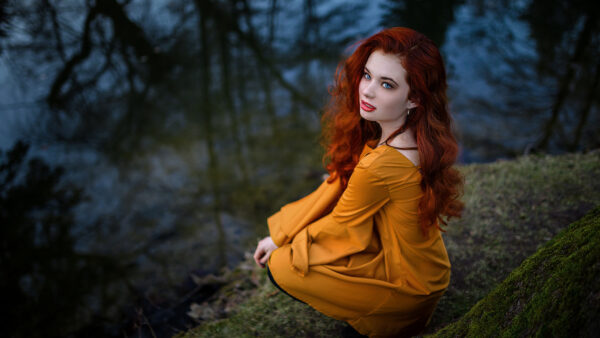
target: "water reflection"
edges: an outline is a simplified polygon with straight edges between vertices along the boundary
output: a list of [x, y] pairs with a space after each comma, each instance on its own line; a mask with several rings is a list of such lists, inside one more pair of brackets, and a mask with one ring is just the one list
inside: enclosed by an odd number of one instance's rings
[[[187, 274], [202, 275], [235, 263], [265, 229], [265, 217], [285, 202], [298, 198], [315, 187], [322, 172], [319, 147], [319, 117], [336, 64], [351, 43], [374, 32], [379, 26], [406, 25], [422, 31], [440, 44], [448, 65], [452, 110], [456, 112], [465, 161], [481, 161], [536, 150], [564, 151], [598, 147], [598, 23], [596, 5], [563, 1], [542, 2], [432, 1], [428, 2], [388, 1], [348, 5], [345, 1], [278, 0], [176, 1], [30, 1], [0, 3], [0, 76], [6, 84], [0, 91], [1, 135], [28, 141], [37, 164], [27, 170], [24, 158], [8, 168], [18, 175], [48, 176], [45, 210], [63, 214], [67, 236], [47, 244], [59, 253], [42, 261], [23, 247], [6, 244], [6, 254], [21, 256], [25, 266], [53, 269], [45, 280], [72, 302], [90, 307], [85, 316], [73, 310], [51, 311], [52, 298], [24, 301], [23, 309], [41, 305], [46, 313], [62, 315], [53, 325], [37, 319], [31, 330], [43, 330], [48, 324], [64, 333], [78, 329], [110, 335], [157, 332], [169, 326], [182, 329], [195, 323], [185, 316], [186, 305], [193, 301], [201, 302], [202, 294], [179, 301], [193, 286]], [[32, 268], [3, 281], [8, 289], [26, 294], [33, 284]], [[9, 228], [2, 222], [5, 243], [17, 243], [31, 225]], [[57, 205], [52, 186], [78, 187], [60, 193], [79, 197]], [[16, 326], [6, 330], [27, 335], [23, 314], [11, 314]], [[54, 260], [72, 256], [69, 269], [52, 268]], [[24, 198], [20, 211], [37, 210], [35, 199]], [[88, 274], [79, 285], [70, 288], [79, 274]], [[26, 154], [24, 145], [17, 145], [11, 152]], [[138, 320], [116, 325], [122, 316]], [[11, 260], [2, 269], [18, 269]], [[51, 168], [59, 166], [66, 168], [60, 175]]]
[[[381, 25], [386, 27], [397, 26], [403, 26], [412, 28], [426, 35], [439, 46], [443, 46], [446, 38], [446, 32], [448, 28], [454, 21], [454, 13], [457, 7], [465, 2], [464, 0], [438, 1], [402, 1], [391, 0], [383, 2], [383, 6], [385, 10], [381, 20]], [[427, 20], [422, 19], [426, 16]]]
[[451, 74], [451, 95], [453, 106], [458, 113], [463, 145], [478, 157], [484, 159], [496, 158], [502, 156], [513, 156], [533, 151], [564, 152], [596, 149], [600, 144], [598, 104], [592, 98], [598, 90], [600, 46], [597, 42], [600, 36], [598, 15], [600, 8], [596, 2], [573, 2], [556, 0], [549, 2], [536, 1], [516, 2], [505, 1], [498, 3], [475, 1], [459, 7], [456, 12], [456, 22], [448, 31], [449, 41], [444, 47], [450, 60]]
[[[326, 89], [341, 50], [374, 26], [338, 31], [337, 25], [353, 22], [364, 7], [336, 3], [327, 7], [307, 1], [293, 3], [232, 1], [161, 2], [139, 1], [125, 4], [112, 0], [92, 2], [25, 2], [9, 4], [11, 24], [4, 57], [21, 86], [28, 88], [26, 94], [15, 90], [20, 100], [40, 103], [28, 112], [33, 123], [15, 123], [12, 128], [35, 145], [33, 152], [53, 165], [63, 164], [67, 170], [62, 181], [81, 185], [90, 198], [74, 206], [73, 247], [110, 258], [127, 267], [127, 274], [118, 270], [100, 276], [107, 284], [83, 295], [75, 291], [70, 295], [79, 302], [101, 304], [94, 313], [105, 318], [100, 331], [87, 319], [75, 317], [72, 311], [58, 312], [74, 326], [55, 325], [61, 334], [75, 331], [108, 335], [168, 333], [169, 326], [181, 329], [194, 324], [184, 313], [190, 301], [202, 303], [203, 293], [178, 301], [195, 286], [185, 279], [190, 272], [200, 276], [236, 262], [265, 227], [264, 218], [283, 202], [297, 198], [312, 188], [322, 172], [318, 144], [318, 109], [325, 103]], [[100, 294], [116, 295], [115, 289], [128, 295], [101, 302]], [[119, 315], [134, 319], [120, 328]], [[50, 276], [57, 288], [65, 288], [64, 281]], [[33, 325], [34, 332], [48, 332], [43, 325]], [[23, 335], [28, 332], [16, 328], [7, 331]]]
[[76, 238], [71, 234], [76, 226], [74, 219], [74, 209], [83, 199], [82, 190], [69, 184], [61, 184], [63, 169], [50, 167], [40, 158], [27, 158], [28, 146], [19, 142], [9, 151], [0, 154], [0, 255], [2, 302], [3, 334], [22, 336], [59, 336], [78, 331], [82, 322], [88, 321], [106, 308], [102, 305], [114, 302], [116, 297], [123, 297], [123, 292], [106, 292], [113, 281], [126, 277], [127, 271], [115, 257], [91, 252], [80, 252], [75, 249]]

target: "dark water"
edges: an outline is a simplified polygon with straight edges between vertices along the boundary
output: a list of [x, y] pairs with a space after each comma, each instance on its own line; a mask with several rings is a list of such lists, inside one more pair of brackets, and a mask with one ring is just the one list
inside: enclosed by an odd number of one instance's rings
[[409, 26], [429, 35], [442, 49], [449, 76], [449, 97], [462, 149], [461, 162], [482, 162], [537, 151], [554, 153], [591, 150], [599, 146], [600, 12], [594, 2], [544, 1], [382, 1], [376, 2], [243, 0], [217, 1], [0, 1], [0, 148], [0, 206], [2, 293], [3, 336], [151, 336], [150, 326], [161, 337], [195, 324], [185, 314], [191, 302], [201, 302], [207, 292], [189, 293], [194, 287], [189, 274], [201, 276], [235, 264], [266, 230], [265, 218], [284, 203], [300, 197], [316, 186], [322, 173], [319, 144], [319, 118], [336, 65], [349, 51], [348, 46], [386, 26]]

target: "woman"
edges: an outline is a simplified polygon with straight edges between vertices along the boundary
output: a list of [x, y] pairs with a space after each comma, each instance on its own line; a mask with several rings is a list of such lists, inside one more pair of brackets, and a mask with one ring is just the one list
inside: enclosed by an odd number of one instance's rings
[[462, 184], [462, 177], [452, 166], [459, 150], [451, 128], [452, 120], [447, 109], [445, 69], [439, 51], [427, 37], [411, 29], [397, 27], [384, 30], [363, 41], [349, 58], [339, 66], [330, 104], [323, 118], [327, 166], [330, 177], [313, 193], [284, 207], [268, 219], [270, 235], [259, 242], [254, 257], [257, 263], [264, 267], [268, 262], [269, 273], [279, 287], [287, 293], [331, 317], [346, 321], [361, 334], [372, 336], [409, 336], [419, 333], [427, 324], [438, 301], [448, 286], [450, 275], [450, 264], [440, 231], [440, 224], [446, 224], [442, 217], [460, 217], [463, 205], [458, 199]]

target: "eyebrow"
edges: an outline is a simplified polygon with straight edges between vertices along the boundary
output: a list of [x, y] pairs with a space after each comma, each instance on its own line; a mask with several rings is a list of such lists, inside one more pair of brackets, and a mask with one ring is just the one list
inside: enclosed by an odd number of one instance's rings
[[[399, 86], [397, 82], [393, 79], [389, 77], [379, 77], [383, 80], [387, 80], [392, 82], [397, 86]], [[369, 69], [365, 66], [364, 69], [369, 73], [371, 73]]]

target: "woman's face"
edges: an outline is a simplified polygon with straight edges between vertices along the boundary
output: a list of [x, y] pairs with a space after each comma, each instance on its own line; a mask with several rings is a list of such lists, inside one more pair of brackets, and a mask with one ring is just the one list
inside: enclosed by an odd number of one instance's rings
[[360, 113], [363, 119], [377, 122], [381, 124], [396, 125], [398, 127], [404, 123], [408, 109], [416, 107], [416, 105], [407, 99], [409, 87], [406, 81], [406, 72], [401, 63], [400, 58], [392, 54], [386, 54], [379, 50], [375, 50], [369, 57], [365, 65], [363, 75], [359, 84], [359, 99]]

